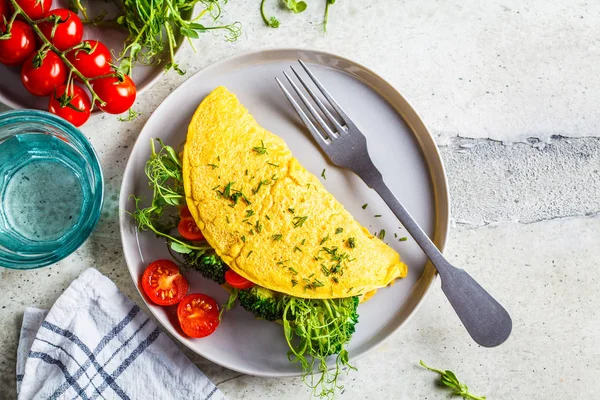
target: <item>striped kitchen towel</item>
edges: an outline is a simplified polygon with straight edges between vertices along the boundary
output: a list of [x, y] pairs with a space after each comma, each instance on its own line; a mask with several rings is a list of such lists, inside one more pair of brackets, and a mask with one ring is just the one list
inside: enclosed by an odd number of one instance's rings
[[167, 335], [136, 305], [119, 291], [112, 281], [91, 267], [83, 272], [64, 292], [49, 311], [27, 308], [24, 315], [17, 358], [18, 399], [153, 399], [220, 400], [225, 398], [215, 386], [177, 347]]

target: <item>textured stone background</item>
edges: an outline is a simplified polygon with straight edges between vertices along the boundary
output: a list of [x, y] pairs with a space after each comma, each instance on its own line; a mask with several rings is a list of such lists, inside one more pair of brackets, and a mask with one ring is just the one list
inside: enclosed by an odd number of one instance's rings
[[[122, 173], [136, 136], [151, 112], [170, 92], [194, 72], [219, 59], [243, 51], [275, 47], [308, 47], [335, 52], [371, 67], [395, 85], [416, 108], [438, 141], [449, 179], [452, 204], [452, 226], [446, 255], [484, 284], [512, 313], [515, 328], [509, 341], [496, 349], [484, 349], [472, 343], [437, 286], [416, 314], [398, 333], [372, 354], [356, 362], [359, 371], [344, 377], [346, 399], [447, 399], [449, 395], [435, 384], [435, 377], [418, 366], [419, 358], [438, 367], [452, 369], [478, 394], [485, 394], [490, 399], [539, 399], [596, 398], [600, 387], [596, 374], [600, 369], [600, 256], [600, 142], [598, 105], [600, 98], [600, 4], [586, 1], [461, 1], [339, 0], [332, 9], [328, 33], [324, 35], [319, 24], [324, 1], [311, 0], [304, 15], [291, 15], [278, 11], [272, 0], [268, 12], [278, 12], [283, 25], [277, 30], [265, 28], [257, 11], [258, 1], [229, 1], [224, 19], [243, 22], [244, 36], [234, 45], [208, 34], [196, 43], [198, 53], [185, 46], [177, 56], [188, 75], [169, 74], [137, 101], [136, 108], [144, 114], [136, 121], [121, 124], [112, 116], [95, 116], [83, 129], [101, 156], [106, 178], [106, 200], [99, 228], [79, 251], [57, 265], [28, 273], [0, 269], [0, 398], [15, 398], [15, 357], [20, 321], [25, 306], [49, 307], [81, 270], [93, 265], [108, 276], [139, 305], [141, 301], [126, 270], [118, 233], [118, 196]], [[190, 354], [190, 356], [230, 399], [307, 399], [308, 391], [297, 378], [273, 379], [242, 376]]]

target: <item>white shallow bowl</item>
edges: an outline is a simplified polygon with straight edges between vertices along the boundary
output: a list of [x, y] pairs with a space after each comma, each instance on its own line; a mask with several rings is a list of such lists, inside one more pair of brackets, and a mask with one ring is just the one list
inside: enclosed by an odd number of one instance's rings
[[[282, 137], [302, 164], [317, 177], [326, 167], [325, 187], [370, 231], [387, 230], [385, 241], [398, 251], [409, 267], [408, 277], [380, 291], [369, 301], [359, 306], [359, 323], [348, 349], [351, 358], [359, 357], [372, 350], [403, 325], [420, 304], [435, 278], [435, 271], [413, 240], [398, 241], [406, 232], [376, 193], [370, 189], [352, 172], [338, 168], [328, 163], [277, 86], [274, 78], [301, 59], [305, 61], [365, 133], [372, 158], [390, 187], [438, 246], [443, 249], [448, 229], [449, 207], [447, 185], [443, 166], [434, 141], [419, 117], [403, 97], [378, 75], [355, 62], [327, 53], [307, 50], [283, 49], [256, 52], [233, 57], [217, 63], [192, 76], [166, 99], [149, 118], [134, 147], [126, 169], [120, 195], [120, 225], [125, 257], [133, 280], [137, 285], [146, 265], [157, 259], [170, 257], [164, 242], [148, 232], [137, 232], [135, 223], [125, 211], [132, 211], [134, 207], [129, 195], [135, 194], [148, 200], [151, 196], [143, 166], [150, 155], [150, 138], [161, 138], [168, 144], [177, 148], [184, 141], [191, 116], [203, 98], [215, 87], [223, 85], [236, 94], [261, 125]], [[288, 376], [301, 374], [299, 364], [290, 364], [286, 355], [288, 350], [281, 325], [255, 319], [252, 314], [239, 307], [226, 314], [217, 331], [205, 339], [189, 339], [180, 332], [174, 307], [160, 307], [147, 302], [149, 308], [161, 324], [182, 343], [197, 353], [220, 365], [243, 373], [261, 376]], [[227, 298], [227, 293], [218, 285], [193, 272], [188, 275], [190, 291], [206, 293], [222, 304]]]
[[[48, 97], [37, 97], [28, 92], [22, 84], [20, 75], [21, 67], [10, 67], [0, 64], [0, 102], [16, 109], [31, 109], [48, 110]], [[123, 43], [127, 36], [127, 31], [122, 29], [114, 29], [100, 28], [87, 23], [84, 27], [84, 34], [83, 39], [89, 39], [98, 40], [105, 44], [113, 53], [118, 55], [123, 48]], [[138, 64], [134, 66], [132, 77], [137, 90], [138, 97], [159, 80], [164, 71], [164, 63], [156, 65], [148, 66]], [[97, 15], [101, 11], [112, 6], [106, 2], [83, 2], [87, 7], [90, 16]], [[68, 2], [54, 0], [52, 9], [59, 8], [68, 8]], [[175, 55], [180, 48], [182, 43], [182, 36], [176, 37], [177, 45]], [[101, 112], [96, 107], [93, 112]]]

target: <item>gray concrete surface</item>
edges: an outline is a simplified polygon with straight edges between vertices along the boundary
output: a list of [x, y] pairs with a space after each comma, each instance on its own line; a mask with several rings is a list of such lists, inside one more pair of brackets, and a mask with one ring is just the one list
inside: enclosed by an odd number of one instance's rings
[[[244, 35], [233, 45], [207, 34], [196, 42], [197, 54], [186, 46], [178, 56], [188, 75], [169, 74], [135, 103], [142, 116], [134, 122], [122, 123], [107, 115], [93, 117], [83, 130], [99, 153], [104, 169], [107, 193], [100, 226], [79, 251], [55, 266], [23, 273], [0, 268], [0, 399], [15, 398], [15, 353], [23, 308], [31, 305], [47, 309], [82, 270], [93, 265], [112, 279], [124, 293], [143, 306], [127, 271], [120, 246], [117, 202], [123, 170], [136, 136], [151, 112], [172, 90], [194, 72], [219, 59], [239, 52], [269, 47], [308, 47], [335, 52], [371, 67], [393, 83], [417, 109], [438, 141], [447, 169], [452, 200], [453, 221], [447, 253], [450, 259], [463, 266], [505, 304], [514, 317], [514, 333], [507, 343], [495, 349], [482, 349], [471, 342], [438, 287], [434, 288], [415, 317], [374, 353], [356, 362], [358, 370], [345, 376], [343, 399], [448, 399], [448, 392], [436, 385], [436, 376], [418, 367], [419, 358], [436, 367], [453, 369], [476, 394], [488, 395], [488, 399], [547, 399], [596, 398], [600, 388], [596, 374], [600, 371], [599, 259], [600, 235], [600, 143], [598, 103], [600, 96], [600, 4], [582, 1], [513, 0], [478, 2], [424, 0], [419, 2], [392, 0], [374, 2], [339, 0], [332, 9], [328, 34], [323, 34], [320, 25], [322, 2], [311, 0], [305, 15], [282, 14], [271, 1], [268, 12], [278, 12], [283, 26], [277, 30], [264, 28], [257, 10], [258, 1], [229, 2], [224, 19], [243, 21]], [[185, 351], [230, 399], [308, 399], [309, 392], [297, 378], [273, 379], [242, 376]]]

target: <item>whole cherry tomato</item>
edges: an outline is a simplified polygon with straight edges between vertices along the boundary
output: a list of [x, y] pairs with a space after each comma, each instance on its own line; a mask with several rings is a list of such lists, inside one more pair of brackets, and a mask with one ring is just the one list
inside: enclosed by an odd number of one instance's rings
[[49, 100], [49, 112], [59, 116], [78, 127], [84, 124], [88, 119], [90, 115], [91, 103], [89, 97], [82, 87], [75, 85], [61, 85], [55, 89]]
[[5, 29], [4, 19], [9, 20], [11, 15], [8, 5], [7, 0], [0, 0], [0, 29], [3, 33]]
[[51, 12], [45, 17], [56, 16], [59, 18], [56, 23], [57, 25], [53, 36], [52, 33], [55, 22], [53, 21], [47, 21], [39, 24], [40, 29], [46, 38], [50, 40], [59, 51], [64, 51], [80, 43], [83, 35], [83, 24], [77, 15], [69, 10], [61, 8], [50, 11]]
[[[93, 78], [111, 73], [111, 67], [109, 63], [111, 62], [111, 54], [108, 48], [101, 42], [94, 40], [84, 40], [84, 48], [72, 50], [67, 54], [67, 58], [82, 75], [87, 78]], [[80, 80], [77, 76], [76, 79]]]
[[11, 66], [22, 64], [25, 59], [35, 52], [36, 46], [35, 36], [31, 27], [24, 22], [15, 20], [12, 25], [10, 39], [0, 40], [0, 63]]
[[65, 65], [56, 53], [49, 51], [44, 54], [37, 52], [29, 56], [23, 65], [21, 71], [21, 76], [22, 82], [26, 89], [31, 93], [38, 96], [47, 96], [51, 94], [55, 88], [65, 83], [67, 79], [67, 69]]
[[16, 2], [27, 15], [33, 20], [37, 20], [41, 19], [47, 15], [51, 8], [52, 4], [52, 0], [16, 0]]
[[105, 104], [103, 105], [96, 100], [96, 105], [102, 110], [111, 114], [119, 114], [129, 110], [135, 101], [136, 97], [136, 89], [135, 85], [128, 75], [123, 75], [122, 81], [116, 77], [101, 78], [93, 81], [92, 85], [93, 89], [98, 96]]

